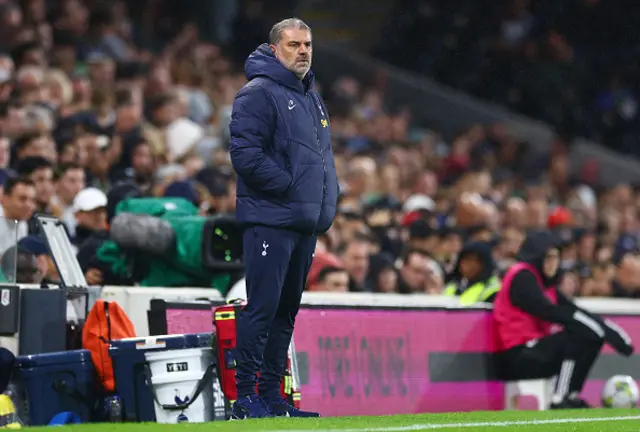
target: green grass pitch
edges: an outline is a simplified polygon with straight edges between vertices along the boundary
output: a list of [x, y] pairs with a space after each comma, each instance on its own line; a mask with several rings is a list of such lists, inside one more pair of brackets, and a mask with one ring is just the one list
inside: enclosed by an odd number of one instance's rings
[[[124, 423], [110, 424], [90, 424], [66, 426], [56, 429], [60, 432], [160, 432], [164, 431], [207, 432], [221, 432], [286, 431], [291, 432], [316, 431], [327, 432], [332, 431], [365, 432], [464, 431], [526, 432], [530, 431], [569, 432], [640, 432], [640, 410], [625, 410], [595, 409], [589, 410], [536, 412], [532, 411], [482, 412], [438, 414], [404, 415], [377, 417], [341, 417], [314, 419], [298, 419], [282, 418], [258, 420], [218, 422], [202, 424], [191, 424], [169, 425]], [[41, 428], [29, 428], [29, 432], [37, 431]], [[42, 432], [52, 430], [49, 428], [42, 428]]]

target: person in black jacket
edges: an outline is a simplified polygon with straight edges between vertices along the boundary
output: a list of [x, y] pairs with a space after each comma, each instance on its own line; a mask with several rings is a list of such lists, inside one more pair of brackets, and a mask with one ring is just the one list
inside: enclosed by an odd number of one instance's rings
[[[598, 356], [603, 343], [608, 343], [621, 354], [628, 356], [633, 353], [632, 342], [628, 335], [616, 324], [580, 308], [558, 290], [560, 254], [556, 237], [548, 231], [537, 231], [529, 234], [518, 254], [518, 262], [505, 274], [502, 287], [495, 300], [494, 309], [499, 351], [497, 360], [502, 378], [506, 380], [536, 379], [558, 376], [551, 408], [583, 408], [588, 406], [579, 396], [591, 368]], [[550, 330], [553, 324], [563, 326], [562, 330], [554, 333]]]

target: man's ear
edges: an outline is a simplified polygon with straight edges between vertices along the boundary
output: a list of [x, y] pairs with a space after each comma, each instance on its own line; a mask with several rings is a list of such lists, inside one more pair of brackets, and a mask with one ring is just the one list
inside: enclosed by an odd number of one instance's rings
[[270, 44], [269, 47], [274, 55], [276, 54], [277, 48], [274, 44]]

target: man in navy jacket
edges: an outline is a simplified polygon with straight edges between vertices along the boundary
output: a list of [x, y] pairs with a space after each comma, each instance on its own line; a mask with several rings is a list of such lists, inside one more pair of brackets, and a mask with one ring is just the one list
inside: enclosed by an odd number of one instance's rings
[[325, 105], [313, 88], [314, 76], [310, 69], [312, 57], [312, 41], [310, 28], [300, 19], [290, 18], [275, 24], [269, 35], [269, 44], [260, 45], [248, 58], [244, 66], [248, 82], [235, 98], [230, 129], [231, 136], [230, 151], [232, 163], [238, 175], [236, 217], [245, 227], [243, 243], [247, 292], [247, 304], [238, 318], [235, 356], [238, 399], [234, 405], [234, 417], [239, 419], [275, 416], [318, 417], [316, 413], [303, 412], [286, 403], [280, 395], [280, 382], [285, 370], [287, 355], [306, 279], [314, 254], [317, 236], [330, 228], [336, 213], [338, 184], [330, 137], [329, 119]]

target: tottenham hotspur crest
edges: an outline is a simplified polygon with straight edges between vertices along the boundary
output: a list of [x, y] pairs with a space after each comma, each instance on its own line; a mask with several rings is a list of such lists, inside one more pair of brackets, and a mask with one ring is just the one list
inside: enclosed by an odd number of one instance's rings
[[264, 242], [263, 241], [262, 248], [263, 246], [263, 250], [261, 254], [263, 256], [267, 256], [267, 250], [269, 246], [268, 243]]

